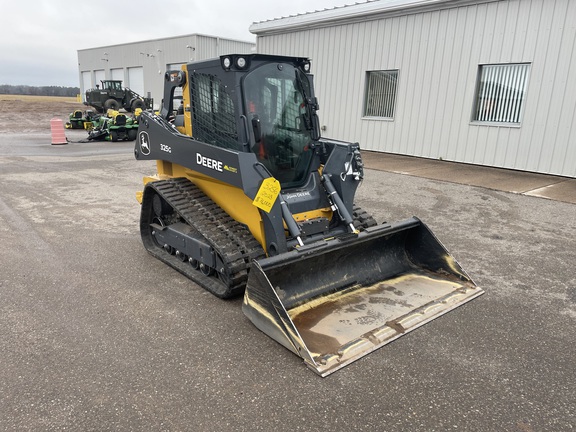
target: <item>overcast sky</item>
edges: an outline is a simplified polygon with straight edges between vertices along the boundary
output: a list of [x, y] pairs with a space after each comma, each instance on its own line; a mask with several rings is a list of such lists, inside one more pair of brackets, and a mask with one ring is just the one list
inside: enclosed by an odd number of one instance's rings
[[0, 84], [42, 86], [46, 85], [67, 86], [79, 86], [79, 76], [77, 64], [77, 50], [124, 43], [197, 33], [254, 42], [256, 37], [248, 31], [251, 23], [353, 3], [359, 0], [181, 0], [177, 1], [149, 0], [121, 1], [103, 0], [97, 1], [17, 0], [3, 3], [0, 15], [0, 27], [2, 34], [0, 41]]

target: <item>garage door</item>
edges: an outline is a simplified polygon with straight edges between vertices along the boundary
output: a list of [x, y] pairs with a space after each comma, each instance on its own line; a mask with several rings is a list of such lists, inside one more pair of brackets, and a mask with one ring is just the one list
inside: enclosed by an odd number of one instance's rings
[[105, 80], [105, 71], [103, 70], [95, 70], [94, 73], [95, 78], [94, 87], [97, 85], [101, 87], [101, 81], [104, 80]]
[[125, 69], [121, 68], [110, 69], [111, 75], [111, 79], [114, 80], [119, 80], [124, 81], [124, 70]]
[[128, 81], [125, 85], [135, 92], [144, 97], [144, 82], [143, 67], [133, 67], [128, 69]]

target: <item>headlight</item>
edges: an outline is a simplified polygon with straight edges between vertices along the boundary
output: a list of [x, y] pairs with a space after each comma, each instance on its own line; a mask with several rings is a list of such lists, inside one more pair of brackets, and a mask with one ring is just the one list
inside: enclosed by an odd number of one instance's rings
[[231, 65], [231, 59], [229, 57], [225, 57], [223, 60], [223, 64], [224, 68], [229, 69]]
[[243, 69], [246, 65], [246, 59], [243, 57], [238, 57], [236, 61], [236, 65], [239, 69]]

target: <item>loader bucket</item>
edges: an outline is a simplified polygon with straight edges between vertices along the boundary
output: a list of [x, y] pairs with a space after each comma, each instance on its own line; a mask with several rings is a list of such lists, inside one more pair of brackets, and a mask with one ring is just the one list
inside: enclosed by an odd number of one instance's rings
[[334, 239], [318, 245], [305, 246], [287, 253], [253, 262], [248, 281], [243, 304], [243, 312], [259, 329], [304, 359], [305, 363], [319, 375], [326, 376], [414, 329], [484, 293], [475, 284], [424, 223], [415, 217], [398, 223], [377, 226], [343, 239]]

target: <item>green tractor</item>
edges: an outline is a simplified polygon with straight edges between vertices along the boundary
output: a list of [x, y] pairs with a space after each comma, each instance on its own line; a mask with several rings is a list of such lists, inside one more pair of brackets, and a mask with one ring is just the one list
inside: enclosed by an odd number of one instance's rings
[[66, 129], [82, 129], [91, 130], [93, 126], [93, 121], [95, 118], [95, 113], [91, 110], [87, 110], [83, 112], [80, 110], [76, 110], [69, 114], [69, 121], [65, 125]]
[[92, 121], [93, 126], [92, 130], [89, 131], [88, 140], [110, 141], [114, 142], [121, 141], [133, 141], [136, 139], [138, 128], [138, 124], [137, 119], [125, 115], [116, 111], [110, 110], [107, 116], [102, 115]]
[[141, 96], [128, 88], [123, 88], [121, 80], [101, 80], [101, 89], [98, 84], [95, 89], [90, 89], [86, 91], [84, 104], [93, 107], [99, 113], [103, 113], [111, 109], [116, 111], [123, 108], [128, 112], [133, 112], [139, 108], [144, 110], [153, 108], [153, 99]]
[[114, 142], [119, 141], [133, 141], [136, 139], [138, 130], [138, 123], [133, 118], [129, 117], [121, 113], [117, 113], [108, 123], [108, 128], [110, 136], [110, 140]]

